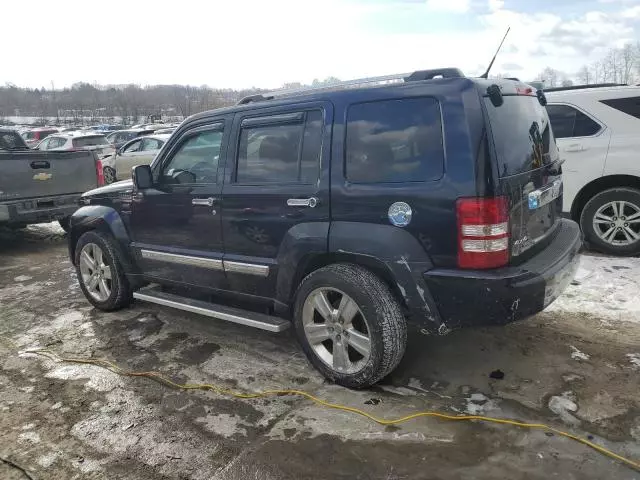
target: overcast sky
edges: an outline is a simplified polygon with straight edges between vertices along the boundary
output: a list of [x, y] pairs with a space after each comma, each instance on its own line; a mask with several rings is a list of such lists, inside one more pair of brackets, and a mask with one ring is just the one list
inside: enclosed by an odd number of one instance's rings
[[293, 81], [309, 82], [315, 78], [333, 76], [346, 79], [456, 65], [470, 76], [483, 72], [508, 25], [512, 29], [492, 73], [507, 73], [530, 81], [547, 65], [573, 74], [583, 64], [599, 59], [609, 48], [640, 40], [640, 0], [153, 0], [2, 0], [2, 37], [4, 57], [0, 71], [0, 82], [32, 87], [68, 86], [80, 81], [108, 84], [185, 84], [237, 88], [252, 86], [274, 88]]

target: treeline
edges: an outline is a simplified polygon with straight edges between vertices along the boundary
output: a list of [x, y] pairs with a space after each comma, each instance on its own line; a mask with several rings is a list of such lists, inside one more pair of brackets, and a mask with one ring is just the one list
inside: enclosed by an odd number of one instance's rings
[[569, 73], [549, 67], [545, 68], [535, 80], [543, 81], [546, 87], [569, 86], [575, 83], [582, 84], [611, 83], [634, 84], [640, 83], [640, 41], [634, 45], [630, 43], [621, 48], [611, 49], [603, 58], [590, 64], [584, 65], [576, 72]]
[[29, 89], [11, 85], [0, 86], [0, 123], [11, 117], [34, 117], [41, 120], [36, 123], [94, 123], [98, 122], [115, 123], [136, 123], [142, 118], [146, 118], [151, 115], [160, 115], [164, 118], [174, 119], [183, 118], [198, 112], [233, 104], [246, 95], [258, 93], [257, 89], [244, 90], [214, 89], [204, 86], [199, 87], [176, 85], [161, 85], [141, 87], [137, 85], [115, 86], [92, 85], [87, 83], [77, 83], [70, 88], [58, 89]]
[[[207, 86], [162, 85], [144, 86], [135, 85], [107, 86], [85, 83], [77, 83], [68, 88], [60, 89], [43, 87], [34, 89], [23, 88], [10, 84], [0, 87], [0, 124], [8, 124], [11, 118], [32, 118], [39, 124], [76, 124], [119, 123], [130, 124], [137, 123], [151, 116], [160, 116], [167, 121], [179, 120], [196, 113], [234, 104], [242, 97], [259, 93], [263, 91], [256, 88], [240, 90], [228, 89], [214, 89]], [[323, 85], [338, 82], [338, 78], [330, 77], [324, 80], [314, 80], [311, 85]], [[307, 86], [300, 83], [284, 84], [283, 88], [295, 88]]]

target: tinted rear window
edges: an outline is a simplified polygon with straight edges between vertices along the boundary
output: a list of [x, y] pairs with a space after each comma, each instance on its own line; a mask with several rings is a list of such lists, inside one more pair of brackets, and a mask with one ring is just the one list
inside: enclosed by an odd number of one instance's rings
[[73, 147], [78, 148], [101, 145], [107, 145], [108, 143], [105, 136], [101, 135], [95, 136], [84, 137], [73, 139]]
[[444, 153], [440, 109], [438, 101], [432, 98], [411, 98], [380, 101], [352, 105], [348, 110], [346, 145], [346, 178], [352, 183], [386, 183], [432, 181], [442, 177], [444, 165]]
[[536, 97], [526, 96], [511, 96], [505, 95], [503, 104], [496, 108], [487, 97], [485, 103], [487, 109], [493, 137], [500, 176], [504, 177], [526, 172], [533, 170], [556, 160], [558, 154], [546, 109], [541, 105]]
[[23, 140], [17, 132], [8, 132], [0, 132], [0, 150], [11, 150], [24, 149], [28, 148], [25, 144]]
[[633, 117], [640, 119], [640, 97], [636, 96], [637, 97], [617, 98], [615, 99], [601, 100], [602, 103]]

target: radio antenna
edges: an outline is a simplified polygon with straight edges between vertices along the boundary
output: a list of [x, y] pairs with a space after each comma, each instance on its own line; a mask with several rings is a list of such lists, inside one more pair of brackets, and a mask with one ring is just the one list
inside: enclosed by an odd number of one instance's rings
[[510, 30], [509, 26], [498, 48], [486, 70], [480, 77], [481, 78], [487, 79], [488, 75], [503, 44]]

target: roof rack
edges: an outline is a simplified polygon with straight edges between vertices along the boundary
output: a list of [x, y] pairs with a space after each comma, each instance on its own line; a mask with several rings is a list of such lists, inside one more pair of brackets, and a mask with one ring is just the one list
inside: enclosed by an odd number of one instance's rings
[[575, 85], [563, 87], [557, 87], [545, 88], [544, 91], [546, 92], [561, 91], [576, 90], [592, 88], [601, 88], [623, 86], [630, 86], [626, 84], [616, 83], [601, 83], [599, 84]]
[[263, 94], [252, 95], [242, 98], [236, 105], [241, 105], [259, 101], [264, 101], [300, 95], [310, 92], [332, 91], [350, 88], [355, 88], [380, 84], [403, 83], [415, 81], [431, 80], [439, 77], [444, 78], [459, 78], [465, 76], [458, 68], [442, 68], [440, 69], [424, 70], [406, 73], [364, 78], [338, 82], [327, 85], [305, 87], [294, 89], [285, 89], [277, 90]]

